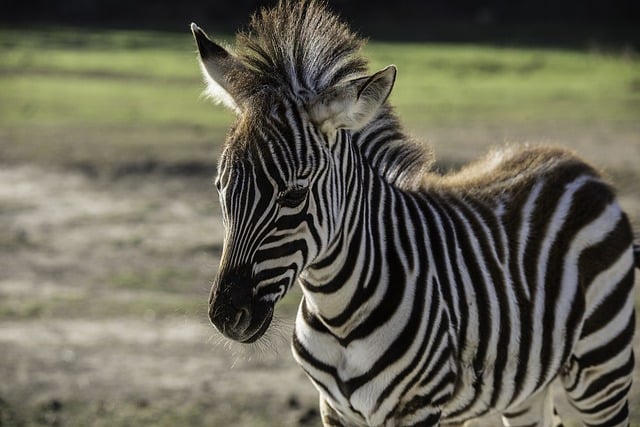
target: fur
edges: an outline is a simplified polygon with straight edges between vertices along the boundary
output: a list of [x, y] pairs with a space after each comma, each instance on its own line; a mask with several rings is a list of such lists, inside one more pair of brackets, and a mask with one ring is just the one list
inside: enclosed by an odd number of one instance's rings
[[[283, 0], [273, 9], [263, 9], [253, 16], [247, 30], [238, 34], [233, 53], [241, 66], [227, 77], [229, 91], [246, 106], [236, 126], [246, 129], [254, 127], [260, 119], [268, 116], [268, 110], [273, 107], [281, 96], [287, 96], [304, 105], [308, 105], [328, 90], [351, 80], [369, 76], [368, 62], [360, 51], [366, 42], [349, 29], [347, 25], [327, 9], [323, 2], [314, 0]], [[369, 126], [359, 130], [353, 138], [373, 168], [390, 182], [405, 188], [414, 188], [419, 186], [422, 174], [431, 169], [434, 158], [430, 149], [423, 144], [415, 141], [404, 133], [390, 106], [386, 102]]]

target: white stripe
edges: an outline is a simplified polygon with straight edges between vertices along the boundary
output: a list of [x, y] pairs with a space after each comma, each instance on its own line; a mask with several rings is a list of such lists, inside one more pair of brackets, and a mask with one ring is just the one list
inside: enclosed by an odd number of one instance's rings
[[536, 298], [534, 302], [534, 321], [531, 347], [529, 351], [532, 356], [528, 367], [526, 371], [526, 376], [523, 387], [521, 389], [521, 396], [529, 395], [535, 391], [537, 381], [543, 367], [540, 363], [539, 356], [542, 352], [542, 342], [544, 326], [543, 323], [545, 310], [547, 306], [545, 287], [545, 277], [547, 270], [548, 260], [550, 251], [558, 233], [564, 224], [572, 202], [574, 194], [587, 182], [593, 178], [589, 176], [581, 176], [565, 186], [565, 191], [557, 204], [548, 226], [547, 231], [541, 246], [540, 255], [537, 261], [538, 265], [535, 285], [537, 291]]
[[532, 213], [535, 208], [538, 198], [544, 185], [544, 181], [539, 181], [532, 189], [527, 200], [522, 209], [521, 214], [522, 220], [520, 229], [518, 235], [518, 241], [517, 258], [520, 274], [520, 282], [522, 289], [528, 300], [531, 298], [530, 291], [530, 287], [525, 277], [524, 266], [525, 266], [524, 257], [525, 248], [530, 236], [530, 220]]

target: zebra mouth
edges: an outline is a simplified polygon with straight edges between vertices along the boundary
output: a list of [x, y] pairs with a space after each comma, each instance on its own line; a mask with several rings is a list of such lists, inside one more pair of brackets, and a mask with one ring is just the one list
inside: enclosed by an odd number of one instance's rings
[[244, 344], [248, 344], [253, 343], [262, 337], [265, 333], [269, 327], [273, 317], [273, 311], [275, 310], [271, 306], [263, 317], [261, 322], [257, 328], [254, 333], [247, 338], [241, 340], [240, 342]]

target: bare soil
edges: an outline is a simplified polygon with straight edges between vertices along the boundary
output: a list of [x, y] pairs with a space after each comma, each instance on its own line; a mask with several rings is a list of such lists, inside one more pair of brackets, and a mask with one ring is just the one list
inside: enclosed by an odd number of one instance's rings
[[222, 232], [210, 178], [139, 174], [120, 179], [91, 177], [79, 171], [48, 170], [31, 166], [2, 167], [0, 175], [0, 425], [74, 425], [99, 424], [98, 419], [119, 421], [119, 412], [130, 411], [135, 422], [142, 408], [187, 405], [185, 411], [195, 418], [161, 414], [166, 424], [251, 425], [277, 420], [274, 425], [300, 425], [315, 417], [316, 393], [291, 358], [286, 338], [274, 336], [272, 348], [249, 351], [222, 343], [205, 318], [209, 283], [217, 267]]
[[[221, 248], [222, 228], [212, 182], [213, 171], [190, 174], [157, 171], [133, 170], [125, 174], [88, 174], [84, 171], [29, 165], [0, 166], [0, 425], [150, 425], [291, 426], [319, 424], [316, 392], [290, 356], [288, 338], [297, 295], [285, 302], [280, 325], [268, 345], [248, 351], [221, 341], [206, 319], [206, 304], [210, 281], [215, 272]], [[637, 225], [640, 218], [640, 146], [618, 146], [621, 156], [609, 156], [617, 147], [588, 147], [591, 159], [604, 164], [620, 188], [621, 202]], [[638, 384], [633, 389], [634, 420], [640, 422]], [[493, 420], [477, 425], [495, 425]]]

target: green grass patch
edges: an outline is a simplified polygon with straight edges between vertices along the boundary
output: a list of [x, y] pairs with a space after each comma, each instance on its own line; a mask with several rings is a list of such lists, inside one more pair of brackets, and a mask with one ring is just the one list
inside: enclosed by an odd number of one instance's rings
[[398, 66], [399, 72], [391, 99], [410, 126], [418, 126], [422, 122], [434, 125], [459, 125], [465, 121], [492, 123], [506, 122], [512, 125], [565, 121], [568, 125], [586, 124], [592, 121], [633, 123], [640, 112], [640, 69], [635, 59], [597, 53], [543, 49], [521, 49], [466, 45], [379, 44], [374, 43], [367, 50], [376, 69], [393, 62]]
[[[190, 32], [174, 33], [63, 29], [46, 30], [1, 30], [0, 36], [0, 159], [65, 164], [80, 162], [102, 165], [141, 159], [150, 159], [162, 162], [185, 161], [215, 156], [233, 116], [222, 107], [215, 106], [200, 96], [203, 86]], [[434, 128], [463, 128], [467, 125], [481, 123], [487, 126], [563, 126], [569, 128], [607, 127], [617, 129], [634, 126], [640, 114], [640, 68], [636, 59], [622, 55], [548, 49], [504, 48], [490, 46], [370, 42], [365, 50], [374, 70], [394, 62], [400, 70], [391, 99], [409, 129], [420, 135]]]

